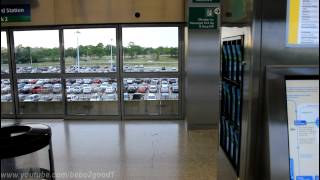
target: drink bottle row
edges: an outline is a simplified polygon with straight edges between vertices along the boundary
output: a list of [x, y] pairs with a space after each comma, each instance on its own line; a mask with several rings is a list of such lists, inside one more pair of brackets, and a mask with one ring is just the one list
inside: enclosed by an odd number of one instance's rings
[[235, 167], [239, 167], [240, 139], [240, 135], [241, 113], [241, 95], [240, 88], [227, 82], [222, 82], [222, 89], [221, 106], [220, 125], [221, 123], [220, 130], [221, 135], [220, 144], [224, 149], [231, 162]]
[[220, 146], [224, 151], [227, 157], [233, 166], [238, 175], [239, 174], [240, 164], [240, 157], [241, 135], [242, 101], [243, 58], [243, 52], [243, 36], [238, 36], [240, 37], [235, 37], [224, 39], [222, 43], [221, 58], [221, 75], [222, 77], [220, 99]]
[[243, 59], [243, 50], [242, 41], [240, 40], [235, 40], [231, 41], [227, 41], [223, 42], [222, 49], [222, 76], [229, 79], [237, 82], [241, 82], [242, 78], [242, 73], [243, 69], [242, 65]]

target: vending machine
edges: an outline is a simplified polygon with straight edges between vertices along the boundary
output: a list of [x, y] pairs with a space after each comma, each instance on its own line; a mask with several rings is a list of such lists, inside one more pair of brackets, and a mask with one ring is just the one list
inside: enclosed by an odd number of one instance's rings
[[[292, 98], [295, 97], [290, 90], [286, 91], [272, 90], [275, 86], [284, 88], [292, 86], [303, 86], [294, 88], [309, 89], [303, 85], [309, 82], [313, 83], [320, 81], [315, 78], [319, 75], [319, 0], [227, 0], [221, 2], [221, 28], [220, 47], [221, 51], [220, 82], [220, 106], [218, 176], [218, 180], [310, 180], [317, 180], [319, 175], [314, 172], [320, 168], [314, 164], [319, 164], [319, 162], [308, 161], [320, 150], [304, 153], [301, 149], [307, 149], [320, 141], [309, 133], [316, 135], [319, 121], [316, 112], [309, 113], [314, 115], [309, 119], [301, 118], [296, 115], [294, 119], [291, 112], [294, 105]], [[270, 73], [274, 71], [283, 71], [284, 74], [277, 76], [280, 84], [270, 86], [269, 78], [274, 78], [277, 74]], [[281, 118], [270, 118], [274, 112], [269, 110], [270, 106], [280, 111]], [[305, 164], [313, 164], [311, 168]], [[314, 94], [307, 94], [302, 96], [310, 96]], [[306, 139], [301, 135], [307, 135]], [[302, 147], [307, 143], [307, 147]]]

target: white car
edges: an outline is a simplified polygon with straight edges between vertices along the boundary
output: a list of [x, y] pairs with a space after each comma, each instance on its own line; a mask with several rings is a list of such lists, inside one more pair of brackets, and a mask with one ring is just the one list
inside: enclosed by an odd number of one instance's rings
[[50, 95], [42, 95], [39, 100], [39, 102], [45, 102], [50, 101], [54, 98]]
[[24, 100], [24, 102], [38, 102], [40, 98], [40, 95], [36, 94], [34, 94], [27, 96]]
[[10, 92], [10, 86], [6, 86], [2, 88], [1, 89], [1, 94], [6, 94]]
[[62, 88], [61, 84], [57, 84], [59, 83], [53, 85], [53, 93], [60, 93], [62, 89]]
[[12, 98], [10, 94], [5, 94], [7, 95], [1, 95], [1, 102], [8, 102], [12, 100]]
[[169, 99], [169, 93], [161, 93], [161, 99]]
[[101, 96], [100, 96], [96, 93], [91, 96], [90, 101], [101, 101], [102, 100]]
[[124, 93], [123, 96], [124, 94], [124, 99], [125, 101], [129, 100], [130, 97], [128, 93]]
[[103, 91], [104, 90], [108, 87], [110, 87], [110, 84], [106, 82], [103, 82], [100, 87]]
[[169, 87], [167, 86], [165, 87], [161, 87], [160, 92], [163, 93], [169, 93]]
[[110, 86], [105, 89], [105, 93], [110, 94], [115, 92], [115, 89], [112, 87]]
[[83, 82], [85, 84], [91, 84], [92, 80], [90, 79], [84, 79]]
[[73, 92], [73, 88], [70, 86], [66, 86], [66, 93], [69, 94]]
[[153, 93], [149, 93], [147, 97], [148, 100], [156, 100], [157, 98], [155, 94]]
[[90, 85], [87, 85], [83, 86], [83, 92], [84, 94], [88, 94], [92, 92], [92, 89]]
[[38, 80], [36, 83], [36, 85], [43, 85], [45, 82], [42, 80]]
[[51, 84], [44, 84], [43, 87], [44, 92], [49, 93], [53, 90], [53, 85]]
[[76, 95], [72, 94], [68, 94], [67, 97], [67, 101], [76, 101], [80, 98]]
[[117, 98], [116, 94], [105, 94], [107, 95], [103, 95], [102, 98], [103, 101], [112, 101], [117, 99]]
[[80, 87], [76, 86], [72, 88], [73, 93], [78, 94], [79, 94], [83, 91], [82, 90]]
[[149, 92], [154, 93], [155, 93], [159, 90], [158, 89], [156, 85], [150, 85], [149, 88]]
[[35, 86], [31, 84], [26, 84], [22, 89], [24, 91], [28, 91], [30, 90]]

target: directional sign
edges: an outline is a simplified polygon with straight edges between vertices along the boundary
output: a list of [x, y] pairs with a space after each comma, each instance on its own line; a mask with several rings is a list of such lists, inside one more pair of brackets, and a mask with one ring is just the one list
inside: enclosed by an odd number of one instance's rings
[[217, 25], [218, 14], [220, 14], [220, 9], [216, 7], [190, 7], [189, 10], [189, 16], [188, 25], [189, 29], [217, 29], [218, 26]]
[[30, 22], [31, 20], [31, 12], [30, 5], [28, 4], [21, 4], [17, 5], [1, 5], [1, 22]]

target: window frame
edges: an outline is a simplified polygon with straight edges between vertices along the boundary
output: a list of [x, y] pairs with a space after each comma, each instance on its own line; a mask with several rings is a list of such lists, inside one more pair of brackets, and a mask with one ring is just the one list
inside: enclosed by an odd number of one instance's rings
[[[170, 119], [179, 120], [183, 120], [185, 116], [184, 110], [185, 94], [184, 95], [185, 79], [184, 61], [185, 55], [185, 23], [141, 23], [137, 24], [103, 24], [81, 25], [58, 25], [54, 26], [12, 27], [7, 27], [0, 30], [7, 32], [7, 39], [9, 56], [9, 74], [1, 75], [1, 79], [6, 78], [10, 79], [11, 85], [11, 92], [13, 97], [14, 111], [14, 115], [5, 114], [1, 114], [1, 118], [52, 118], [75, 119], [93, 119], [116, 120], [134, 120], [138, 119], [151, 120]], [[176, 72], [123, 72], [123, 64], [122, 30], [124, 27], [178, 27], [178, 68]], [[116, 28], [116, 38], [115, 40], [117, 49], [116, 54], [116, 72], [79, 73], [66, 73], [65, 70], [64, 43], [64, 35], [63, 30], [68, 29], [91, 29], [94, 28]], [[160, 78], [179, 78], [179, 84], [178, 115], [169, 116], [157, 115], [125, 115], [123, 95], [123, 79], [128, 78], [153, 78], [151, 77]], [[13, 31], [31, 31], [33, 30], [59, 30], [59, 42], [60, 64], [61, 73], [16, 73], [15, 51]], [[66, 78], [115, 78], [117, 79], [118, 93], [117, 91], [118, 99], [118, 115], [71, 115], [67, 113], [66, 82]], [[17, 79], [27, 79], [29, 78], [40, 79], [53, 78], [57, 78], [61, 79], [62, 87], [62, 97], [64, 113], [60, 115], [50, 114], [40, 115], [35, 112], [35, 114], [20, 114], [17, 87]]]

